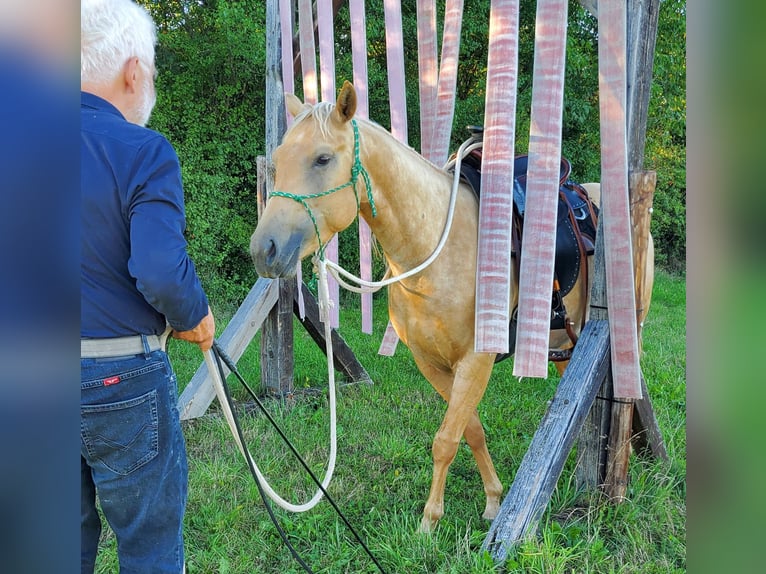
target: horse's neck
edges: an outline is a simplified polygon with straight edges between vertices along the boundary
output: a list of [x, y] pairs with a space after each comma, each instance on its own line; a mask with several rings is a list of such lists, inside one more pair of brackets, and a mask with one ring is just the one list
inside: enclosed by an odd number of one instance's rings
[[392, 271], [398, 272], [417, 265], [430, 255], [436, 246], [443, 230], [447, 214], [451, 182], [449, 176], [428, 162], [413, 150], [400, 143], [384, 130], [371, 125], [364, 125], [363, 133], [362, 161], [371, 178], [377, 215], [373, 218], [369, 204], [363, 203], [362, 214], [379, 242], [391, 265], [399, 268]]

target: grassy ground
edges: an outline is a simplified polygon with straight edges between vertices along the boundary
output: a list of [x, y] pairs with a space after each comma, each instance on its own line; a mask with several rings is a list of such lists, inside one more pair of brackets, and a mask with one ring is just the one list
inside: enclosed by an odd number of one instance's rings
[[[358, 309], [343, 310], [340, 331], [371, 376], [375, 384], [343, 386], [338, 393], [338, 465], [328, 490], [388, 573], [634, 573], [685, 572], [686, 387], [685, 280], [659, 272], [655, 284], [652, 307], [645, 327], [642, 365], [670, 458], [668, 463], [631, 456], [628, 501], [616, 507], [594, 493], [577, 492], [573, 478], [574, 455], [570, 456], [535, 539], [519, 547], [500, 568], [479, 550], [489, 526], [481, 517], [485, 495], [469, 448], [462, 444], [447, 480], [444, 517], [435, 533], [427, 537], [416, 533], [431, 478], [430, 446], [446, 407], [416, 369], [407, 349], [400, 345], [394, 358], [380, 357], [376, 352], [386, 323], [385, 302], [377, 299], [374, 336], [360, 334]], [[190, 471], [190, 492], [185, 531], [189, 573], [301, 573], [270, 521], [251, 477], [214, 402], [206, 416], [185, 423]], [[514, 379], [510, 360], [497, 366], [479, 408], [500, 480], [508, 487], [558, 383], [553, 367], [549, 380]], [[301, 555], [316, 573], [363, 573], [378, 571], [325, 500], [312, 511], [297, 516], [275, 507], [275, 513]], [[323, 476], [329, 449], [329, 412], [325, 393], [301, 392], [291, 409], [272, 399], [266, 405], [319, 477]], [[262, 415], [246, 415], [243, 421], [253, 457], [274, 488], [291, 501], [304, 502], [316, 489]], [[298, 325], [296, 332], [295, 388], [326, 388], [326, 364], [322, 353]], [[200, 355], [176, 340], [169, 349], [182, 386], [200, 364]], [[258, 387], [258, 344], [254, 341], [238, 366], [251, 386]], [[113, 534], [105, 533], [98, 573], [117, 572]], [[229, 377], [235, 396], [246, 398], [239, 385]]]

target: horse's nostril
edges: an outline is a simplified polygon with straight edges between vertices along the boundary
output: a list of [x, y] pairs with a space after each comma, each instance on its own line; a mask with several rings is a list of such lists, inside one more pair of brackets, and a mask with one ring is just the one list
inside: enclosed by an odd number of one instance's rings
[[265, 260], [268, 266], [273, 263], [277, 253], [277, 249], [275, 244], [273, 240], [268, 240], [268, 246], [266, 250], [266, 256]]

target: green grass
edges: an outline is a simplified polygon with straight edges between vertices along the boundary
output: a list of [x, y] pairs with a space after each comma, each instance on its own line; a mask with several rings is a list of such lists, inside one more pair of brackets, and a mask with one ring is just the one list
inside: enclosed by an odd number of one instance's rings
[[[645, 324], [643, 368], [670, 459], [666, 462], [631, 456], [627, 501], [616, 507], [596, 493], [577, 492], [573, 477], [574, 455], [570, 455], [536, 537], [516, 549], [501, 568], [479, 550], [489, 526], [481, 517], [484, 501], [481, 480], [467, 445], [461, 445], [446, 482], [445, 516], [430, 537], [416, 533], [431, 479], [430, 446], [446, 407], [417, 370], [407, 349], [400, 345], [393, 359], [376, 355], [387, 318], [384, 299], [377, 299], [375, 332], [371, 337], [360, 332], [359, 311], [348, 304], [341, 316], [341, 333], [372, 377], [374, 385], [343, 385], [338, 392], [338, 464], [328, 490], [389, 574], [518, 572], [529, 573], [665, 573], [686, 571], [685, 530], [686, 427], [685, 416], [685, 279], [658, 272], [650, 314]], [[206, 416], [184, 423], [190, 470], [190, 491], [185, 530], [187, 559], [191, 573], [296, 573], [302, 571], [280, 539], [263, 506], [257, 490], [214, 402]], [[496, 366], [480, 409], [497, 472], [507, 490], [558, 382], [553, 368], [549, 380], [513, 378], [511, 360]], [[274, 508], [299, 553], [317, 573], [363, 573], [378, 571], [325, 500], [312, 511], [296, 515]], [[265, 404], [319, 477], [323, 476], [329, 448], [329, 411], [325, 393], [299, 393], [291, 409], [272, 398]], [[316, 489], [262, 415], [246, 415], [243, 420], [253, 458], [278, 492], [291, 501], [304, 502]], [[297, 324], [295, 377], [296, 389], [326, 387], [326, 365], [323, 354]], [[202, 361], [191, 346], [175, 341], [169, 351], [183, 386]], [[238, 365], [252, 387], [259, 388], [258, 344], [254, 341]], [[106, 532], [97, 572], [117, 572], [114, 537]], [[229, 377], [234, 394], [242, 400], [246, 398], [238, 383]]]

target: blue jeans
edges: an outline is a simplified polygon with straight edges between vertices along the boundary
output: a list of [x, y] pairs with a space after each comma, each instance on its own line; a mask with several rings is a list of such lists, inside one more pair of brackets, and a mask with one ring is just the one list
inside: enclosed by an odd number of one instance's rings
[[106, 359], [81, 359], [81, 573], [93, 573], [101, 527], [96, 505], [97, 494], [104, 516], [115, 534], [121, 574], [182, 573], [184, 561], [182, 530], [187, 494], [188, 473], [185, 444], [179, 420], [176, 378], [165, 351], [157, 351], [148, 354]]

